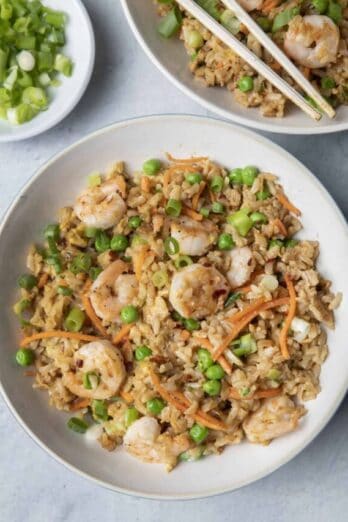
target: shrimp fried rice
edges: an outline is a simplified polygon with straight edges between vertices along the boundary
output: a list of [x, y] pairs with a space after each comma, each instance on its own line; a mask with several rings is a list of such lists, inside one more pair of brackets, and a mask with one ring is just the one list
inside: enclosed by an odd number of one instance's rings
[[168, 154], [168, 162], [152, 159], [145, 162], [141, 172], [129, 172], [123, 163], [115, 163], [104, 176], [96, 172], [89, 176], [87, 186], [72, 205], [60, 209], [57, 223], [48, 224], [44, 231], [44, 244], [31, 246], [27, 259], [28, 272], [19, 278], [21, 296], [13, 308], [21, 323], [23, 338], [16, 356], [18, 364], [28, 367], [24, 373], [34, 378], [34, 388], [47, 391], [51, 407], [71, 413], [67, 427], [96, 440], [109, 452], [121, 446], [133, 456], [147, 462], [162, 463], [170, 471], [178, 462], [193, 461], [244, 441], [265, 444], [299, 427], [305, 412], [304, 402], [315, 399], [320, 390], [320, 369], [328, 353], [325, 327], [334, 328], [334, 311], [342, 297], [332, 292], [331, 283], [316, 270], [319, 242], [293, 238], [301, 228], [300, 212], [287, 198], [276, 176], [252, 166], [228, 170], [206, 158], [175, 159]]

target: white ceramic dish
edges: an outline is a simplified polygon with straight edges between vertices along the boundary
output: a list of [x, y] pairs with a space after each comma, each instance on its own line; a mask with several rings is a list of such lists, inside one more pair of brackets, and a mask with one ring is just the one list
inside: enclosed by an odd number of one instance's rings
[[6, 121], [0, 120], [0, 142], [8, 142], [21, 140], [33, 137], [51, 128], [57, 124], [71, 112], [80, 100], [86, 89], [90, 80], [93, 69], [95, 57], [95, 43], [93, 30], [89, 16], [81, 0], [42, 0], [43, 4], [54, 9], [64, 11], [68, 17], [66, 29], [66, 37], [67, 43], [62, 52], [71, 58], [74, 64], [73, 75], [69, 78], [61, 76], [61, 85], [50, 90], [51, 101], [47, 110], [43, 112], [27, 123], [20, 125], [11, 125]]
[[322, 391], [315, 401], [307, 403], [308, 413], [297, 432], [274, 441], [268, 448], [244, 443], [227, 449], [222, 456], [213, 456], [191, 464], [181, 465], [168, 475], [161, 466], [145, 464], [129, 456], [122, 450], [109, 453], [68, 430], [66, 426], [67, 415], [48, 407], [48, 394], [31, 389], [32, 379], [23, 377], [23, 372], [15, 365], [13, 356], [19, 336], [18, 325], [11, 306], [15, 299], [17, 276], [25, 270], [25, 259], [28, 245], [42, 238], [42, 226], [55, 219], [58, 208], [73, 202], [76, 195], [85, 185], [87, 174], [94, 170], [101, 170], [114, 161], [124, 159], [131, 168], [140, 168], [144, 159], [151, 157], [164, 157], [166, 150], [177, 156], [206, 155], [226, 166], [234, 167], [252, 163], [279, 175], [289, 197], [303, 212], [304, 234], [311, 239], [319, 240], [321, 244], [320, 269], [333, 281], [334, 287], [348, 293], [348, 274], [346, 268], [348, 253], [347, 226], [335, 203], [316, 179], [304, 166], [276, 145], [248, 131], [217, 120], [188, 116], [156, 116], [119, 123], [96, 132], [56, 156], [43, 166], [23, 189], [9, 209], [0, 230], [0, 349], [1, 353], [0, 380], [3, 394], [8, 405], [19, 422], [41, 447], [70, 468], [99, 483], [115, 490], [145, 497], [174, 499], [202, 497], [232, 490], [267, 475], [299, 453], [319, 432], [329, 420], [346, 392], [348, 381], [348, 359], [346, 355], [346, 319], [348, 312], [348, 299], [344, 300], [337, 314], [337, 330], [329, 334], [331, 353], [322, 371]]
[[198, 82], [189, 71], [188, 64], [189, 59], [182, 43], [178, 38], [164, 39], [157, 33], [158, 16], [156, 14], [156, 8], [152, 0], [120, 0], [129, 24], [140, 45], [160, 71], [182, 91], [204, 107], [222, 117], [237, 123], [265, 131], [289, 134], [320, 134], [340, 131], [348, 129], [348, 106], [340, 107], [334, 120], [324, 117], [320, 123], [314, 122], [293, 105], [285, 118], [266, 118], [261, 116], [258, 108], [247, 109], [236, 103], [231, 93], [224, 89], [218, 87], [208, 88]]

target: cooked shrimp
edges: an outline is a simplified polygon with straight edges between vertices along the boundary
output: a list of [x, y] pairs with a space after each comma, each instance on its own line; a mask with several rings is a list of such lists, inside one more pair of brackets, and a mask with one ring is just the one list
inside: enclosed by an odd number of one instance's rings
[[191, 264], [175, 274], [172, 280], [169, 295], [169, 299], [175, 310], [185, 318], [190, 318], [200, 319], [213, 314], [219, 309], [221, 309], [229, 289], [227, 281], [217, 269], [213, 267], [208, 267], [198, 264]]
[[296, 407], [289, 397], [283, 395], [277, 397], [266, 399], [258, 410], [247, 418], [243, 424], [243, 428], [247, 437], [251, 442], [266, 443], [273, 439], [283, 435], [296, 429], [299, 419], [303, 414], [303, 409]]
[[209, 221], [197, 222], [187, 217], [184, 216], [171, 223], [171, 236], [178, 241], [180, 249], [180, 253], [187, 255], [197, 256], [204, 255], [215, 241], [217, 236], [217, 230], [214, 224]]
[[93, 308], [95, 312], [101, 319], [112, 322], [114, 321], [119, 322], [121, 308], [128, 305], [132, 304], [138, 293], [138, 284], [135, 274], [122, 273], [128, 271], [128, 267], [122, 260], [117, 260], [110, 264], [106, 269], [101, 272], [94, 282], [91, 288], [90, 299]]
[[160, 434], [160, 425], [156, 419], [148, 416], [144, 416], [131, 424], [126, 433], [123, 440], [126, 450], [134, 456], [146, 462], [153, 463], [165, 463], [170, 470], [174, 466], [179, 455], [190, 447], [190, 443], [186, 435], [183, 434], [173, 437], [167, 434]]
[[112, 179], [104, 182], [99, 186], [88, 188], [76, 199], [74, 210], [77, 216], [86, 226], [95, 227], [101, 229], [106, 229], [117, 224], [126, 211], [126, 205], [119, 193], [119, 185], [117, 181]]
[[299, 64], [309, 68], [322, 68], [335, 61], [337, 56], [340, 36], [339, 30], [337, 26], [329, 17], [322, 15], [308, 15], [303, 17], [297, 16], [290, 22], [288, 30], [285, 35], [284, 46], [285, 52]]
[[240, 247], [231, 250], [228, 254], [230, 258], [230, 265], [229, 269], [227, 273], [227, 278], [233, 288], [236, 288], [242, 285], [248, 281], [254, 268], [255, 264], [253, 260], [253, 256], [250, 247]]
[[[74, 353], [74, 361], [76, 365], [76, 372], [71, 371], [63, 375], [63, 383], [70, 391], [79, 397], [97, 399], [107, 399], [117, 394], [126, 376], [126, 372], [122, 356], [120, 351], [108, 341], [103, 340], [88, 343], [84, 345]], [[86, 389], [83, 383], [83, 377], [88, 371], [94, 375], [90, 377], [91, 389]]]
[[240, 5], [247, 11], [260, 10], [262, 6], [264, 0], [239, 0]]

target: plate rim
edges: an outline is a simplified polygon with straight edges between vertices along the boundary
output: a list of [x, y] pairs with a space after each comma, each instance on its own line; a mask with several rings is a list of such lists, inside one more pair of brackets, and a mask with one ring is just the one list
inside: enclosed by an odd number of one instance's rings
[[[77, 5], [80, 11], [81, 15], [85, 22], [90, 43], [89, 48], [88, 67], [84, 79], [79, 88], [76, 95], [63, 111], [56, 111], [56, 115], [44, 124], [30, 127], [17, 133], [11, 134], [8, 132], [0, 133], [0, 143], [9, 143], [16, 142], [32, 138], [41, 134], [49, 130], [58, 124], [73, 111], [80, 101], [88, 86], [94, 69], [96, 49], [95, 40], [95, 36], [92, 23], [88, 12], [82, 0], [73, 0]], [[31, 122], [35, 121], [35, 117]]]
[[[169, 113], [149, 115], [125, 119], [100, 128], [88, 134], [50, 157], [29, 179], [19, 190], [2, 216], [0, 226], [0, 242], [4, 230], [13, 212], [26, 192], [45, 172], [50, 166], [81, 145], [102, 135], [127, 126], [170, 119], [182, 121], [194, 121], [202, 123], [219, 125], [233, 130], [242, 134], [253, 141], [257, 141], [293, 162], [295, 168], [299, 168], [309, 177], [331, 206], [347, 233], [346, 241], [348, 241], [348, 224], [342, 212], [331, 195], [311, 171], [294, 156], [280, 146], [274, 143], [269, 139], [259, 135], [253, 131], [238, 126], [227, 121], [223, 121], [218, 118], [187, 114], [175, 114]], [[149, 493], [142, 491], [137, 491], [117, 486], [83, 471], [66, 460], [50, 448], [34, 433], [20, 416], [0, 381], [0, 393], [11, 414], [30, 438], [53, 459], [80, 476], [107, 489], [123, 494], [136, 497], [157, 500], [191, 500], [210, 497], [232, 492], [266, 477], [289, 462], [306, 448], [319, 434], [329, 422], [342, 402], [348, 389], [348, 375], [347, 373], [345, 384], [337, 395], [332, 409], [321, 421], [317, 429], [310, 433], [296, 448], [267, 470], [255, 474], [252, 480], [248, 479], [240, 481], [236, 486], [212, 489], [201, 493], [167, 494]]]
[[[138, 43], [149, 59], [167, 79], [179, 89], [183, 93], [204, 108], [221, 117], [233, 123], [259, 130], [278, 134], [293, 135], [312, 135], [331, 134], [337, 132], [342, 132], [348, 129], [348, 121], [323, 127], [290, 127], [286, 128], [275, 123], [268, 123], [273, 120], [271, 118], [267, 120], [258, 122], [250, 119], [246, 116], [240, 116], [230, 111], [221, 108], [205, 99], [188, 87], [166, 68], [151, 50], [145, 39], [139, 30], [130, 11], [128, 0], [120, 0], [121, 5], [126, 19]], [[272, 118], [275, 122], [276, 118]]]

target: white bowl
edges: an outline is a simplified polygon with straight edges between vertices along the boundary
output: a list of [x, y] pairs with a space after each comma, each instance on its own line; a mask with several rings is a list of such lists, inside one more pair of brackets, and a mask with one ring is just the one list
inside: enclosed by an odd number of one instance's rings
[[141, 46], [153, 62], [168, 79], [186, 94], [207, 109], [226, 119], [244, 125], [265, 131], [289, 134], [320, 134], [340, 131], [348, 129], [348, 106], [343, 106], [338, 109], [336, 118], [332, 120], [324, 116], [319, 123], [313, 121], [294, 106], [289, 109], [285, 118], [266, 118], [261, 115], [258, 108], [245, 108], [235, 102], [232, 94], [226, 89], [218, 87], [208, 88], [195, 80], [188, 67], [189, 58], [182, 43], [178, 38], [164, 39], [157, 32], [158, 17], [156, 13], [156, 8], [152, 0], [121, 0], [126, 17], [133, 32]]
[[60, 75], [61, 86], [49, 90], [51, 100], [46, 111], [40, 113], [30, 121], [21, 125], [11, 125], [8, 121], [0, 120], [0, 142], [8, 142], [21, 140], [33, 137], [51, 128], [57, 124], [71, 112], [80, 100], [86, 89], [90, 80], [93, 69], [95, 56], [95, 43], [93, 30], [89, 16], [81, 0], [42, 0], [43, 5], [65, 12], [68, 16], [66, 28], [66, 44], [62, 52], [72, 59], [74, 66], [73, 73], [70, 78]]
[[180, 465], [168, 475], [161, 466], [142, 463], [120, 450], [111, 453], [87, 442], [85, 438], [68, 430], [66, 426], [67, 415], [49, 407], [47, 393], [31, 389], [32, 379], [23, 376], [23, 372], [14, 362], [13, 355], [18, 345], [19, 334], [17, 321], [12, 312], [12, 305], [16, 297], [16, 279], [25, 269], [25, 258], [29, 244], [42, 240], [42, 230], [44, 225], [55, 220], [59, 208], [73, 202], [76, 195], [85, 185], [88, 172], [103, 169], [115, 160], [125, 160], [130, 169], [139, 169], [146, 158], [153, 157], [164, 157], [166, 150], [177, 156], [206, 155], [226, 166], [234, 167], [252, 163], [278, 175], [292, 201], [303, 210], [304, 236], [321, 242], [320, 268], [325, 275], [333, 281], [333, 288], [348, 293], [348, 274], [346, 268], [348, 253], [347, 226], [335, 203], [313, 175], [293, 157], [274, 144], [248, 131], [217, 120], [188, 116], [155, 116], [119, 123], [96, 132], [56, 156], [40, 169], [18, 196], [8, 211], [0, 231], [0, 381], [5, 400], [18, 421], [37, 442], [52, 455], [70, 468], [114, 490], [152, 498], [191, 498], [207, 496], [232, 490], [265, 476], [295, 456], [313, 439], [330, 419], [347, 390], [348, 378], [348, 362], [346, 346], [346, 319], [348, 315], [348, 301], [346, 297], [337, 313], [337, 327], [335, 332], [329, 332], [330, 356], [323, 366], [321, 381], [322, 391], [316, 400], [306, 403], [308, 412], [298, 430], [273, 442], [267, 447], [245, 443], [225, 449], [223, 456], [212, 456], [195, 463]]

